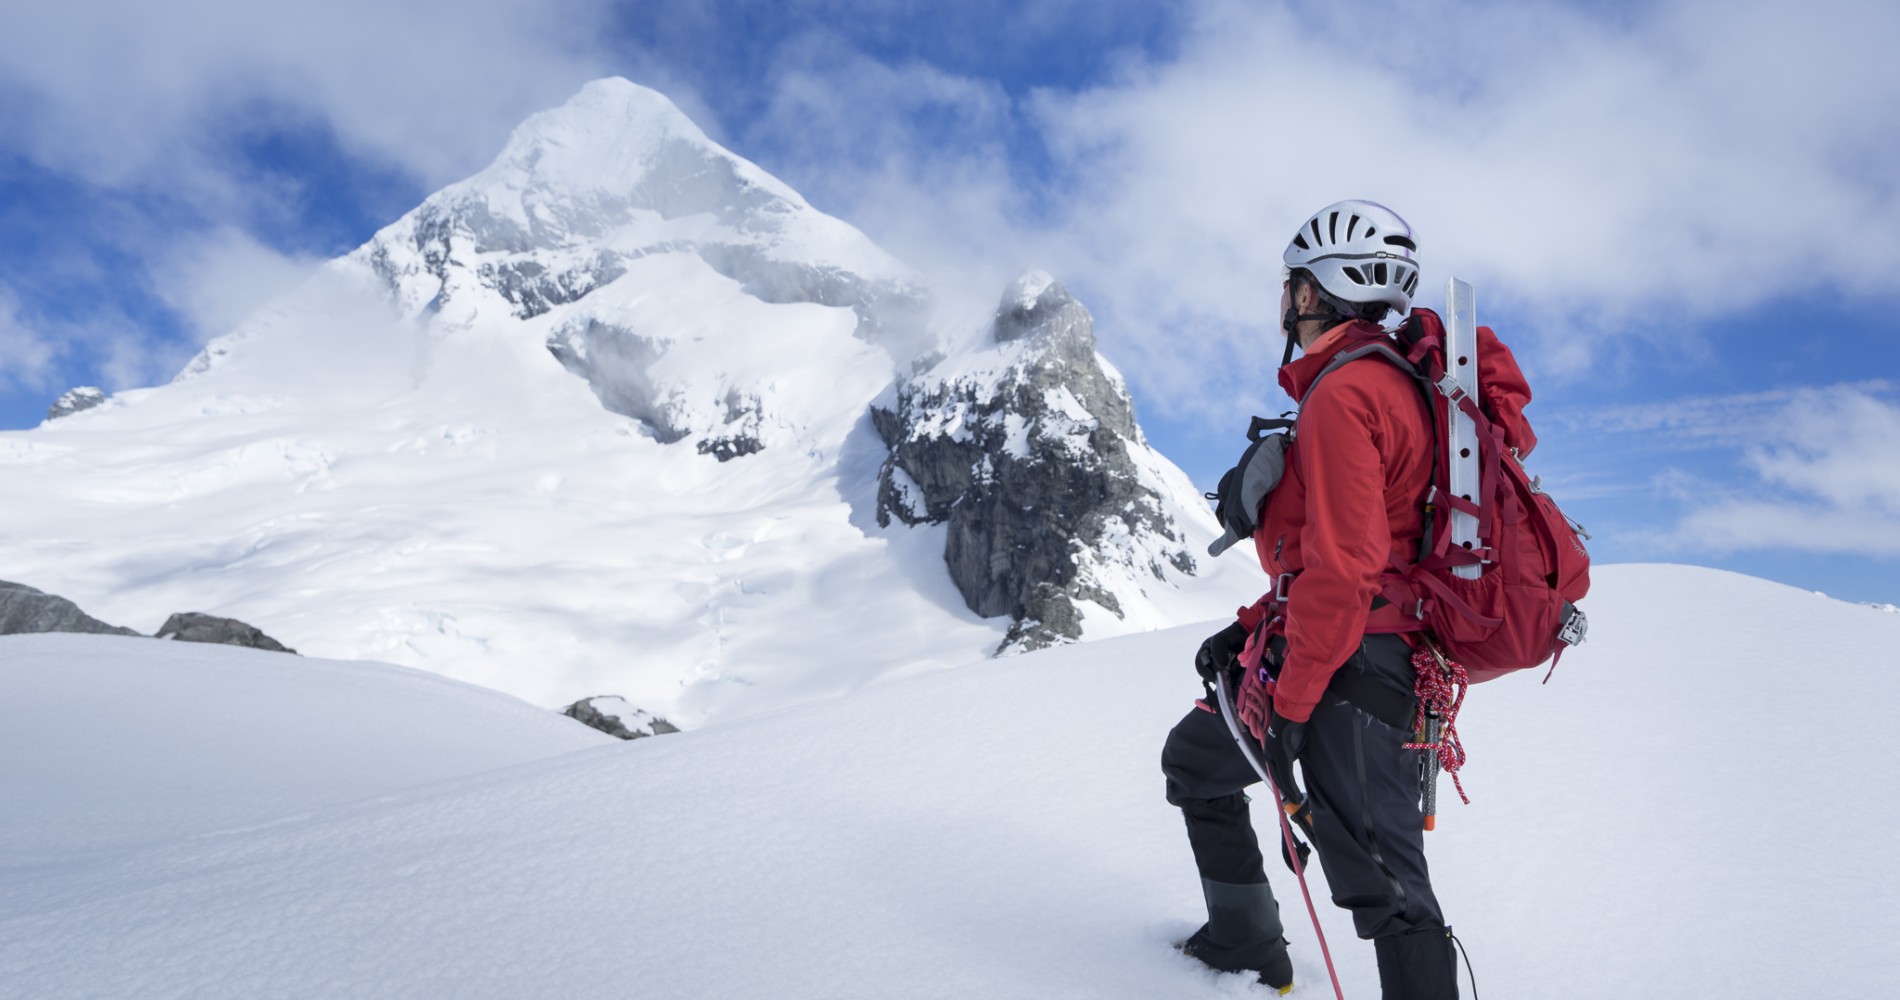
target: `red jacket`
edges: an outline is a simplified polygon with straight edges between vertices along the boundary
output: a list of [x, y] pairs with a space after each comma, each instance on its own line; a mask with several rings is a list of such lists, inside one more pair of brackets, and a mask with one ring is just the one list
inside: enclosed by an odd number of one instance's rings
[[1335, 355], [1383, 332], [1374, 324], [1355, 320], [1329, 330], [1307, 354], [1279, 369], [1280, 384], [1301, 407], [1297, 438], [1288, 453], [1284, 478], [1267, 498], [1254, 540], [1263, 568], [1276, 580], [1289, 573], [1285, 605], [1274, 607], [1272, 592], [1256, 607], [1280, 612], [1287, 649], [1274, 691], [1274, 709], [1295, 722], [1308, 720], [1334, 673], [1357, 651], [1366, 633], [1415, 631], [1422, 625], [1394, 604], [1371, 608], [1387, 567], [1412, 563], [1423, 528], [1423, 504], [1430, 480], [1433, 439], [1427, 403], [1417, 384], [1393, 365], [1375, 358], [1352, 362], [1330, 373], [1308, 397], [1315, 379]]

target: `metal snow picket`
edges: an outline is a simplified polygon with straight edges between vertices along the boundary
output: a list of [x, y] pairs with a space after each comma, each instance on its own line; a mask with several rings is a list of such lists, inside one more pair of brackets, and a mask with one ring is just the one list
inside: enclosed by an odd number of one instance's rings
[[[1460, 395], [1479, 400], [1475, 306], [1475, 296], [1471, 284], [1452, 277], [1447, 286], [1445, 336], [1446, 383], [1438, 387], [1455, 402]], [[1450, 488], [1453, 494], [1467, 501], [1476, 501], [1480, 486], [1479, 445], [1474, 421], [1455, 404], [1449, 407], [1450, 434], [1447, 451]], [[1453, 509], [1449, 519], [1452, 543], [1468, 549], [1478, 545], [1478, 521], [1474, 515]], [[1455, 566], [1451, 573], [1463, 579], [1478, 579], [1483, 567], [1479, 565]]]

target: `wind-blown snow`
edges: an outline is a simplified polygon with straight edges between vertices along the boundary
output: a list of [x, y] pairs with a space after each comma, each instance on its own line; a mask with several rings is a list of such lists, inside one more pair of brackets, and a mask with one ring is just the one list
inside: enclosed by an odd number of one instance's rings
[[[848, 697], [689, 733], [585, 749], [401, 791], [296, 732], [220, 724], [258, 699], [343, 725], [360, 710], [345, 694], [379, 670], [227, 650], [94, 637], [0, 638], [0, 801], [68, 775], [123, 782], [122, 821], [177, 815], [274, 778], [291, 789], [363, 782], [361, 801], [69, 859], [43, 853], [62, 833], [83, 837], [101, 818], [81, 808], [40, 811], [27, 838], [17, 809], [0, 812], [0, 842], [29, 845], [0, 859], [0, 981], [18, 996], [536, 998], [617, 992], [658, 997], [858, 998], [1207, 998], [1257, 995], [1240, 977], [1209, 974], [1169, 949], [1198, 922], [1199, 892], [1178, 814], [1163, 802], [1157, 760], [1161, 739], [1199, 690], [1189, 660], [1207, 625], [1049, 650], [878, 685]], [[1899, 695], [1900, 617], [1731, 574], [1663, 565], [1600, 569], [1589, 643], [1567, 655], [1547, 687], [1531, 673], [1474, 688], [1461, 719], [1473, 806], [1447, 801], [1428, 845], [1436, 887], [1490, 997], [1867, 997], [1884, 995], [1900, 953], [1892, 916], [1900, 881], [1889, 855], [1899, 808], [1878, 773], [1900, 747], [1889, 717]], [[156, 705], [148, 717], [165, 741], [51, 738], [45, 700], [60, 697], [77, 712], [111, 684], [157, 674], [198, 687], [202, 668], [259, 666], [252, 697]], [[1321, 915], [1349, 997], [1378, 996], [1372, 951], [1323, 898]], [[1292, 879], [1275, 865], [1302, 997], [1331, 995]], [[489, 697], [433, 680], [441, 719], [459, 718]], [[48, 658], [92, 661], [98, 674], [64, 683]], [[297, 752], [311, 755], [308, 769], [276, 774]]]

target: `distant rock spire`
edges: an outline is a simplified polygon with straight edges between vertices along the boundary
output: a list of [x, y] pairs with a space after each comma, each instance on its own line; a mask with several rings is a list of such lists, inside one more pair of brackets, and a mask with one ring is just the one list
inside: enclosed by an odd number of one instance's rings
[[947, 524], [945, 562], [968, 607], [980, 615], [1013, 618], [1002, 650], [1034, 648], [1081, 638], [1086, 605], [1121, 618], [1124, 597], [1140, 595], [1141, 579], [1165, 580], [1166, 567], [1187, 575], [1196, 569], [1181, 534], [1136, 458], [1149, 456], [1124, 386], [1106, 370], [1095, 351], [1092, 317], [1061, 283], [1039, 271], [1013, 281], [1002, 297], [991, 330], [994, 347], [975, 355], [952, 358], [903, 381], [872, 411], [875, 424], [889, 451], [879, 483], [879, 523]]

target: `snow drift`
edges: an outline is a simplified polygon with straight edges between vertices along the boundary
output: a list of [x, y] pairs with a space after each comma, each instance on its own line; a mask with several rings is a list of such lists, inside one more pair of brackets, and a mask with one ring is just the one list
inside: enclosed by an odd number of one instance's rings
[[[1162, 802], [1157, 756], [1163, 736], [1199, 689], [1188, 661], [1206, 625], [1048, 650], [877, 685], [839, 699], [659, 739], [616, 742], [549, 713], [547, 732], [502, 697], [401, 670], [100, 637], [0, 638], [0, 798], [18, 804], [66, 783], [125, 790], [114, 824], [127, 831], [156, 816], [154, 836], [101, 838], [77, 857], [58, 845], [102, 828], [101, 812], [72, 802], [0, 813], [0, 981], [12, 996], [562, 998], [612, 992], [671, 998], [1182, 998], [1256, 995], [1242, 979], [1200, 970], [1168, 947], [1197, 923], [1198, 887], [1177, 814]], [[1891, 915], [1900, 881], [1888, 852], [1900, 807], [1865, 770], [1894, 758], [1900, 617], [1732, 574], [1664, 565], [1600, 568], [1590, 642], [1569, 654], [1548, 687], [1525, 674], [1474, 689], [1462, 718], [1473, 806], [1448, 805], [1428, 843], [1437, 887], [1489, 997], [1862, 997], [1884, 995], [1900, 953]], [[437, 734], [350, 750], [367, 690], [400, 691]], [[491, 732], [515, 749], [426, 785], [407, 763], [458, 730]], [[1350, 998], [1378, 995], [1371, 951], [1322, 899], [1322, 915]], [[1330, 994], [1292, 880], [1277, 868], [1302, 997]], [[77, 721], [125, 685], [134, 695], [105, 719], [138, 726], [126, 740]], [[262, 704], [302, 721], [289, 729], [233, 722]], [[236, 801], [230, 825], [169, 820]], [[188, 694], [162, 702], [141, 699], [173, 687]]]

